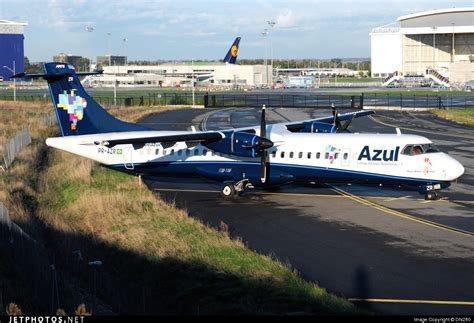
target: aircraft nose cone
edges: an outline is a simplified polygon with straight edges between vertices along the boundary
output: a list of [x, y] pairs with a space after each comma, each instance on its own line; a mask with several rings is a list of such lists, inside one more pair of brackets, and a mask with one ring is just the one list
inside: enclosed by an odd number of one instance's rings
[[448, 171], [450, 176], [451, 180], [454, 180], [458, 178], [462, 175], [463, 175], [465, 170], [462, 164], [455, 160], [454, 160], [450, 166]]

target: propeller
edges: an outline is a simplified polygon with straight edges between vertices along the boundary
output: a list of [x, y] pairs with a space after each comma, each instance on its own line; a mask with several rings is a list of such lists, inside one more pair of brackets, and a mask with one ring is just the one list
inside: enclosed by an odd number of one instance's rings
[[341, 124], [337, 110], [334, 105], [335, 104], [331, 104], [332, 114], [333, 112], [333, 118], [334, 118], [333, 122], [336, 127], [336, 133], [346, 131], [348, 127], [352, 121], [354, 117], [354, 116], [350, 119], [349, 119], [343, 124]]
[[267, 176], [268, 154], [266, 150], [272, 147], [273, 146], [273, 142], [268, 139], [267, 140], [266, 125], [266, 115], [265, 113], [266, 107], [264, 104], [262, 107], [261, 118], [260, 137], [262, 137], [262, 141], [260, 145], [261, 157], [260, 155], [261, 161], [260, 174], [261, 182], [266, 184]]

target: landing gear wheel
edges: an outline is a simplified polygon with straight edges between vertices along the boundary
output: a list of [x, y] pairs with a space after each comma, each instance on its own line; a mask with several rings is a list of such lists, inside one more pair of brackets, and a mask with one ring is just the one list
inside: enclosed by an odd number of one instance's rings
[[425, 196], [425, 200], [439, 200], [441, 197], [442, 196], [438, 193], [440, 192], [434, 191], [428, 191]]
[[227, 184], [222, 188], [221, 193], [221, 195], [225, 198], [229, 199], [233, 198], [236, 192], [235, 188], [233, 184]]

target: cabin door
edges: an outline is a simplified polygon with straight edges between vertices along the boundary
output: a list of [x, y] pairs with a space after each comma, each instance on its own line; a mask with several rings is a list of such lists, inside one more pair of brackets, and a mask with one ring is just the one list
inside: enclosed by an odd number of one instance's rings
[[124, 165], [125, 169], [129, 170], [133, 170], [134, 169], [133, 158], [132, 160], [133, 152], [133, 148], [131, 147], [127, 147], [125, 148], [124, 149], [123, 157]]

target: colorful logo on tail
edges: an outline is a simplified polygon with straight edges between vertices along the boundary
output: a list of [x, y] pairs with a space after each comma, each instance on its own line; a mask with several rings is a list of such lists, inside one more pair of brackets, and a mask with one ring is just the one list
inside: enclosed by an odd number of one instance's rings
[[71, 123], [71, 130], [76, 130], [77, 125], [78, 121], [82, 120], [84, 116], [84, 110], [87, 105], [87, 101], [83, 98], [75, 94], [73, 89], [69, 95], [65, 90], [63, 94], [59, 94], [59, 103], [57, 104], [57, 108], [61, 108], [67, 111], [69, 115], [69, 120]]

